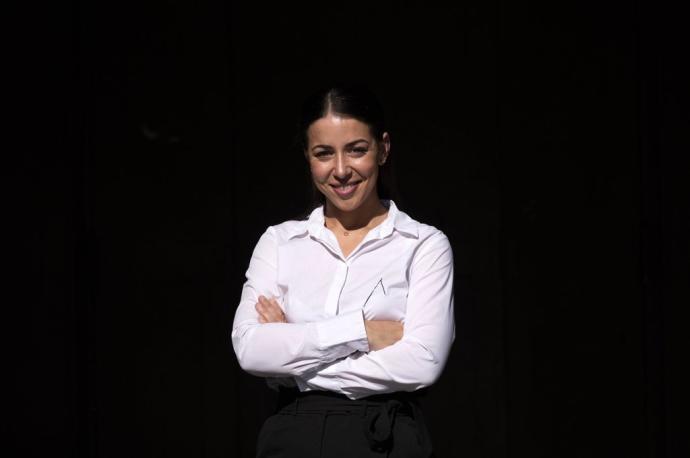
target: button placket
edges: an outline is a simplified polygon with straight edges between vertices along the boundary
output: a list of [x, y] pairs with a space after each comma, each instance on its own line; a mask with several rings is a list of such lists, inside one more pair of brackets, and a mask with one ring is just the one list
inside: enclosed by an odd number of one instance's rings
[[338, 312], [340, 296], [347, 280], [347, 276], [349, 271], [349, 267], [348, 263], [343, 262], [338, 265], [329, 290], [325, 306], [325, 312], [327, 316], [335, 316]]
[[338, 256], [341, 261], [337, 268], [327, 296], [325, 307], [325, 312], [326, 316], [334, 316], [338, 314], [340, 297], [345, 285], [349, 271], [349, 267], [353, 260], [358, 254], [362, 253], [364, 248], [371, 245], [380, 239], [380, 229], [377, 228], [366, 234], [364, 238], [353, 251], [349, 254], [347, 258], [343, 257], [342, 251], [334, 233], [326, 228], [326, 238], [320, 242], [331, 251]]

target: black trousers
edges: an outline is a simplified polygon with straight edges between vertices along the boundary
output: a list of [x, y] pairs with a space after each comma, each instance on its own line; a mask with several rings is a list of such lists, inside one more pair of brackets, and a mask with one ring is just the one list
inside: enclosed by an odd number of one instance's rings
[[265, 420], [257, 439], [257, 458], [279, 457], [284, 458], [363, 458], [367, 457], [414, 458], [433, 458], [432, 446], [419, 404], [418, 396], [424, 392], [405, 393], [401, 392], [371, 396], [356, 400], [351, 400], [340, 394], [322, 391], [313, 391], [301, 393], [295, 389], [281, 389], [276, 412]]

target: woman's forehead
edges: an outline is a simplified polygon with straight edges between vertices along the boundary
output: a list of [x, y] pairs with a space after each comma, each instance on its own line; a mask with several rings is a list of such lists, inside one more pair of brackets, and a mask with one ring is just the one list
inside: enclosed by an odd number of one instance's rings
[[365, 123], [354, 118], [330, 114], [317, 120], [309, 126], [308, 133], [310, 143], [329, 142], [349, 142], [359, 138], [363, 138], [370, 142], [371, 134], [369, 126]]

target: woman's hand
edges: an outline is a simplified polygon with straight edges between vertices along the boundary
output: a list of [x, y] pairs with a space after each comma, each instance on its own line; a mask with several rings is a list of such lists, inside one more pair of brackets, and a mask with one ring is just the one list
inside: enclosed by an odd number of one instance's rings
[[403, 335], [403, 324], [397, 321], [379, 320], [365, 320], [365, 326], [370, 349], [372, 351], [379, 350], [395, 343], [401, 339]]
[[[403, 335], [403, 324], [397, 321], [381, 320], [365, 320], [365, 326], [370, 350], [379, 350], [395, 343], [401, 339]], [[260, 323], [287, 323], [286, 317], [275, 298], [269, 299], [261, 295], [255, 307], [259, 315], [258, 319]]]
[[287, 323], [286, 317], [278, 303], [274, 298], [269, 299], [261, 295], [259, 297], [259, 302], [256, 303], [255, 308], [259, 314], [259, 323]]

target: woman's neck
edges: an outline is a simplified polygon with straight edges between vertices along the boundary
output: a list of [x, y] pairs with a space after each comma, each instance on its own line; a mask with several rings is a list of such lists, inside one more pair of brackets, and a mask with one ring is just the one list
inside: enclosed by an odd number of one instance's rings
[[387, 212], [388, 209], [382, 204], [377, 196], [374, 195], [354, 211], [348, 212], [342, 211], [328, 201], [326, 201], [325, 208], [325, 217], [331, 225], [336, 224], [346, 231], [353, 231], [370, 225], [374, 226], [377, 225]]

